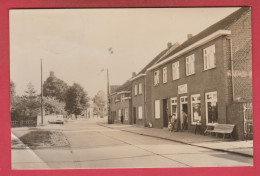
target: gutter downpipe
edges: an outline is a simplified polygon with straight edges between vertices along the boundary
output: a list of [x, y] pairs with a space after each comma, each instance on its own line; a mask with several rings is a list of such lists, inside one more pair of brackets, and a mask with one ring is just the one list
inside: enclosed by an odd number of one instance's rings
[[233, 69], [234, 65], [233, 55], [232, 44], [232, 39], [231, 38], [227, 38], [230, 42], [229, 41], [230, 45], [230, 53], [231, 67], [231, 75], [232, 89], [232, 96], [233, 102], [235, 100], [234, 91], [234, 67]]

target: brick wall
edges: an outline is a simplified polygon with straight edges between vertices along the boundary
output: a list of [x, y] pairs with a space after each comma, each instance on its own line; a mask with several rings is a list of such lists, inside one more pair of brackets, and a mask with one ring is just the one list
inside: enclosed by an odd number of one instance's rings
[[[227, 90], [226, 85], [227, 81], [225, 80], [226, 74], [226, 68], [224, 60], [225, 58], [223, 47], [223, 43], [225, 43], [225, 37], [220, 37], [216, 39], [187, 53], [164, 65], [154, 70], [149, 73], [149, 78], [151, 85], [151, 102], [150, 107], [147, 107], [148, 116], [150, 116], [154, 124], [154, 126], [159, 128], [163, 127], [163, 118], [157, 119], [154, 118], [154, 104], [155, 100], [168, 99], [168, 105], [170, 104], [169, 101], [171, 97], [178, 97], [178, 117], [180, 114], [180, 96], [188, 96], [188, 109], [189, 129], [193, 130], [195, 125], [191, 125], [191, 109], [190, 96], [196, 94], [200, 94], [201, 100], [201, 104], [202, 122], [205, 126], [206, 122], [205, 103], [205, 93], [210, 92], [217, 91], [218, 105], [218, 119], [219, 123], [226, 123], [226, 107], [228, 98], [227, 97]], [[216, 49], [216, 57], [217, 59], [216, 68], [204, 71], [203, 53], [203, 49], [211, 45], [215, 43]], [[195, 54], [195, 75], [186, 76], [186, 67], [185, 58], [191, 54]], [[171, 64], [179, 60], [180, 75], [180, 79], [176, 80], [172, 80], [172, 69]], [[160, 84], [156, 86], [153, 85], [153, 71], [160, 69]], [[178, 86], [183, 84], [187, 84], [188, 88], [188, 93], [179, 95], [178, 92]], [[168, 82], [165, 84], [162, 83], [162, 69], [167, 65], [167, 74]], [[162, 100], [161, 102], [161, 118], [162, 116]], [[168, 114], [170, 114], [170, 108], [168, 108]]]

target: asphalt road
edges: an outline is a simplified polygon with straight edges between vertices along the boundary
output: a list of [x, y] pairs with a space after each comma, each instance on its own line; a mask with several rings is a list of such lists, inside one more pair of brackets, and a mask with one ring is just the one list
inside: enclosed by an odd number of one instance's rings
[[[54, 169], [97, 168], [128, 168], [179, 167], [211, 167], [248, 166], [253, 166], [253, 158], [202, 148], [183, 144], [166, 140], [134, 134], [104, 127], [97, 125], [95, 120], [84, 120], [80, 119], [78, 120], [70, 121], [63, 125], [63, 131], [70, 143], [70, 147], [51, 148], [39, 149], [34, 149], [33, 152], [46, 164], [48, 168]], [[34, 162], [34, 169], [41, 169], [41, 163]]]

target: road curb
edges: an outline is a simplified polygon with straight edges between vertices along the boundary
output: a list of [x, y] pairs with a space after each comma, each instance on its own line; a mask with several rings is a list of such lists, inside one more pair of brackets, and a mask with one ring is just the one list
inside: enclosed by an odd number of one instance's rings
[[[166, 140], [180, 143], [192, 146], [200, 147], [202, 148], [209, 149], [217, 151], [226, 152], [239, 155], [248, 157], [252, 157], [254, 156], [249, 154], [237, 152], [236, 151], [232, 151], [224, 149], [220, 149], [208, 147], [194, 144], [186, 142], [185, 142], [178, 140], [171, 139], [163, 137], [151, 135], [138, 132], [121, 129], [118, 129], [118, 130], [131, 133], [136, 134], [142, 135], [144, 136], [153, 137]], [[96, 124], [107, 128], [114, 129], [116, 128], [111, 127], [101, 123], [98, 123]]]

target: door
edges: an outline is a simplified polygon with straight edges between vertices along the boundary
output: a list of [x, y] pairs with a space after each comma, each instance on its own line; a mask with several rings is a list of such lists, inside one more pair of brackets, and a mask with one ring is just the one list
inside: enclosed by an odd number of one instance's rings
[[187, 96], [182, 96], [184, 97], [180, 97], [180, 128], [183, 130], [187, 130], [188, 128], [188, 115], [187, 117], [188, 113], [188, 100]]
[[136, 107], [134, 107], [133, 110], [133, 124], [136, 124]]
[[168, 109], [167, 106], [167, 99], [163, 99], [163, 125], [164, 127], [168, 127], [168, 121], [169, 123], [167, 110]]

